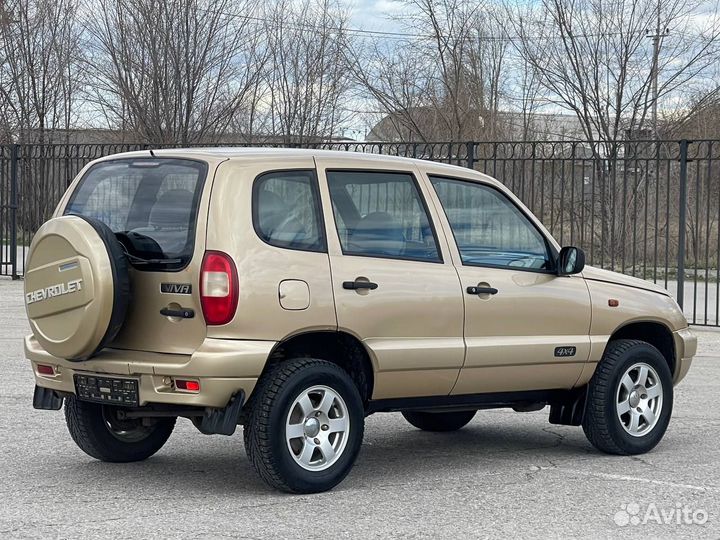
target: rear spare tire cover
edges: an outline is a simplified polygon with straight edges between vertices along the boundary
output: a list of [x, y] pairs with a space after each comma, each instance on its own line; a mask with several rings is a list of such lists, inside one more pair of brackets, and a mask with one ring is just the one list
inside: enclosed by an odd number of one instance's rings
[[86, 360], [115, 338], [124, 321], [130, 297], [130, 284], [127, 258], [121, 246], [108, 226], [98, 220], [82, 216], [63, 216], [49, 220], [38, 230], [31, 244], [26, 264], [25, 283], [25, 302], [27, 314], [34, 336], [46, 351], [54, 356], [74, 360]]

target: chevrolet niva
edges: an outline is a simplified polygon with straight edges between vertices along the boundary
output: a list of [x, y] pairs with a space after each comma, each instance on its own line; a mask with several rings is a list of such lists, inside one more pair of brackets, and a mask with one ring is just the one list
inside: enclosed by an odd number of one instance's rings
[[480, 409], [506, 407], [523, 412], [549, 407], [550, 423], [581, 426], [592, 445], [605, 453], [625, 455], [649, 452], [664, 436], [673, 408], [673, 387], [687, 374], [697, 343], [678, 305], [664, 289], [645, 281], [585, 265], [581, 249], [560, 246], [522, 203], [498, 181], [468, 169], [426, 161], [330, 151], [217, 148], [134, 152], [102, 158], [86, 166], [66, 191], [53, 216], [35, 235], [28, 255], [24, 298], [32, 333], [24, 342], [35, 376], [34, 408], [64, 411], [69, 433], [81, 450], [96, 459], [112, 462], [142, 461], [157, 452], [169, 438], [178, 417], [188, 418], [201, 433], [230, 435], [242, 424], [247, 455], [262, 479], [275, 488], [301, 494], [331, 489], [349, 473], [361, 446], [366, 415], [399, 410], [410, 424], [425, 431], [452, 431], [464, 427]]

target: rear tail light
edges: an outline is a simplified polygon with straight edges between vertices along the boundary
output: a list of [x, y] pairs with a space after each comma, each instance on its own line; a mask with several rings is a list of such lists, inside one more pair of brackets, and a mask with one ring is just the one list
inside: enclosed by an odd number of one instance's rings
[[224, 325], [231, 321], [235, 314], [238, 301], [238, 280], [236, 268], [232, 260], [227, 254], [216, 251], [208, 251], [203, 258], [200, 281], [201, 306], [205, 320], [208, 325]]

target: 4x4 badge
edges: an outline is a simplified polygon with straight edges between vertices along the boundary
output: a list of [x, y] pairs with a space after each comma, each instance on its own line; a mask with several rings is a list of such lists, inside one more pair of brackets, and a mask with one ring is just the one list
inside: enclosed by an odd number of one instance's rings
[[554, 353], [554, 357], [568, 357], [576, 355], [576, 347], [572, 346], [564, 346], [562, 347], [556, 347]]
[[191, 284], [173, 283], [161, 283], [160, 288], [161, 293], [168, 294], [177, 294], [190, 295], [192, 292], [192, 288]]

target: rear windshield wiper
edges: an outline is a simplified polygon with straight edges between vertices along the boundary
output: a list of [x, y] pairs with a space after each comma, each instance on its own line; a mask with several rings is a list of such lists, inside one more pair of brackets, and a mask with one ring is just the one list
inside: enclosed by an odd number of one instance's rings
[[[170, 265], [182, 263], [184, 259], [178, 258], [144, 258], [130, 253], [127, 245], [122, 240], [123, 236], [132, 245], [131, 231], [120, 231], [115, 233], [118, 238], [120, 246], [132, 265]], [[157, 245], [153, 239], [147, 236], [136, 233], [132, 233], [137, 235], [154, 243]]]
[[142, 265], [146, 264], [155, 265], [171, 265], [181, 263], [182, 259], [178, 258], [156, 259], [158, 258], [150, 259], [146, 259], [133, 255], [126, 253], [131, 263], [135, 265]]

